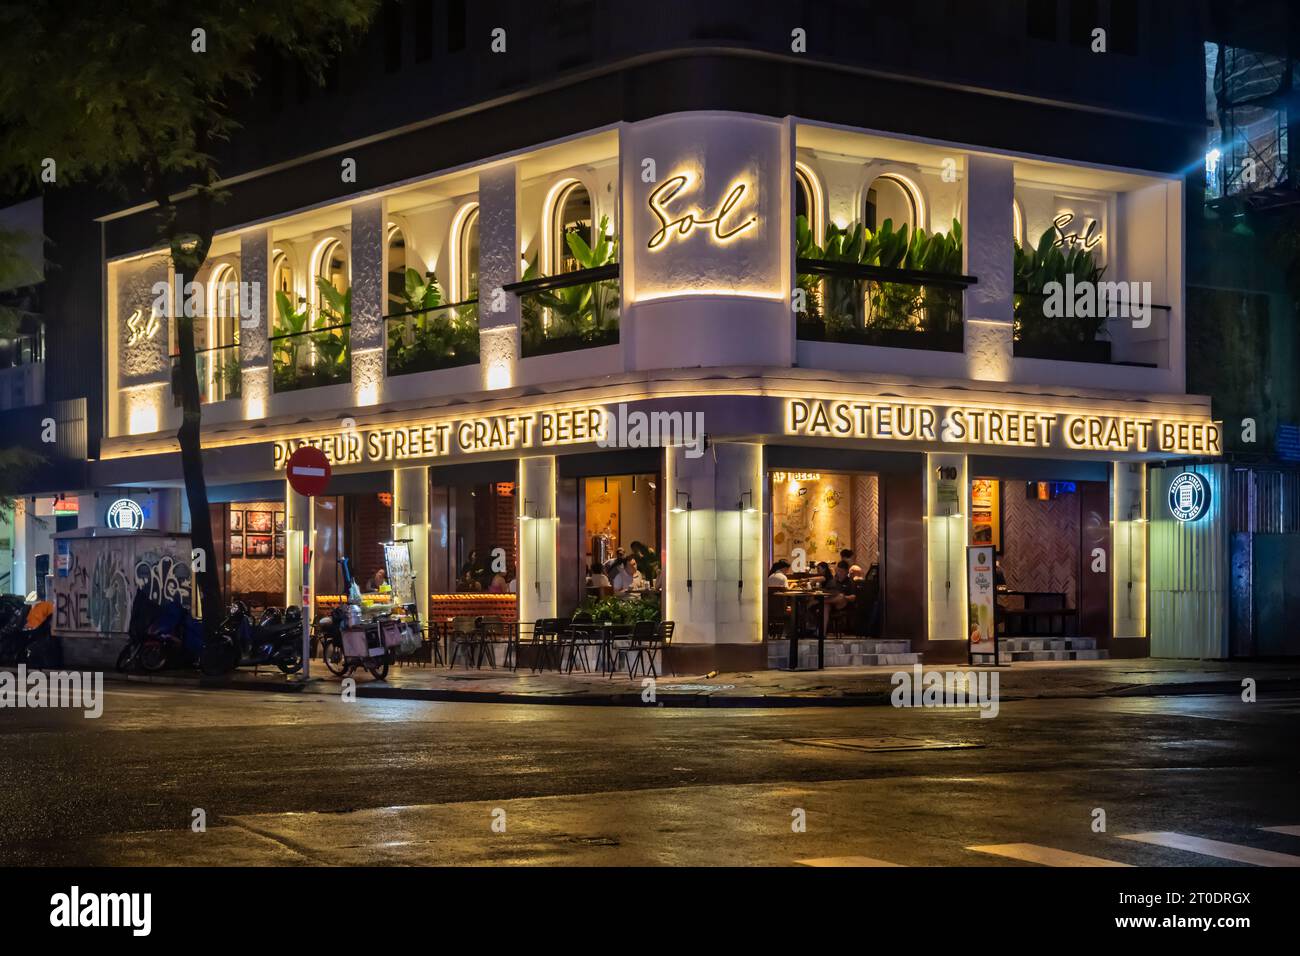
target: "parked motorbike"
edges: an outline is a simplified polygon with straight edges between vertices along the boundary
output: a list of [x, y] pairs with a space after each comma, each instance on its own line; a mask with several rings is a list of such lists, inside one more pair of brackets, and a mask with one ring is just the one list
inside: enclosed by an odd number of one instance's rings
[[128, 627], [128, 642], [118, 656], [117, 669], [124, 672], [139, 668], [151, 672], [158, 672], [170, 666], [192, 666], [198, 661], [203, 645], [202, 623], [192, 617], [178, 601], [170, 601], [161, 605], [150, 599], [144, 589], [139, 589], [134, 597]]
[[200, 666], [204, 674], [211, 676], [221, 675], [241, 666], [275, 665], [285, 674], [297, 673], [302, 667], [302, 619], [300, 609], [295, 606], [287, 607], [282, 615], [263, 616], [260, 622], [254, 623], [248, 606], [239, 600], [230, 607], [230, 614], [220, 627], [217, 636], [204, 646], [200, 658]]
[[350, 676], [361, 666], [377, 680], [384, 680], [387, 676], [392, 657], [390, 651], [384, 646], [380, 633], [380, 621], [374, 620], [366, 623], [364, 648], [359, 643], [351, 648], [344, 639], [343, 626], [347, 614], [342, 606], [336, 606], [329, 614], [321, 617], [317, 623], [317, 631], [322, 657], [328, 670], [340, 678]]
[[23, 597], [18, 595], [0, 595], [0, 666], [17, 664], [25, 660], [28, 641], [25, 631], [29, 607]]

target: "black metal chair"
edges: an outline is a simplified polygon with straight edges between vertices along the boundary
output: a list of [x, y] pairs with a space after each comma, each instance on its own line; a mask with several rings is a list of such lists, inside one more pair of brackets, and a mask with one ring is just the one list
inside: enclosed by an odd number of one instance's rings
[[568, 624], [566, 629], [567, 645], [563, 657], [566, 667], [562, 668], [570, 674], [580, 658], [583, 672], [590, 672], [590, 661], [586, 653], [589, 648], [597, 648], [598, 662], [600, 664], [600, 650], [604, 644], [602, 635], [595, 626], [590, 614], [585, 612], [578, 612]]
[[481, 667], [484, 641], [482, 631], [482, 618], [474, 618], [467, 616], [458, 616], [451, 621], [450, 628], [451, 652], [447, 668], [454, 669], [457, 659], [462, 659], [466, 667], [470, 667], [471, 659], [476, 667]]

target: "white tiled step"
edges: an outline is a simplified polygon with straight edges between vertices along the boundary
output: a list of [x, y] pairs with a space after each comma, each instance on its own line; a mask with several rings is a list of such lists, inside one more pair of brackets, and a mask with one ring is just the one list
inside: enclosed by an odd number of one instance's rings
[[[847, 639], [830, 639], [825, 642], [825, 663], [826, 667], [839, 666], [910, 666], [920, 662], [920, 655], [911, 651], [910, 642], [903, 640]], [[768, 641], [768, 666], [774, 668], [788, 666], [789, 645], [787, 640]], [[813, 640], [801, 640], [799, 648], [799, 667], [815, 667], [817, 663], [817, 643]]]
[[1108, 651], [1096, 649], [1096, 639], [1083, 637], [1018, 637], [1000, 639], [999, 650], [1001, 659], [1008, 661], [1049, 661], [1102, 660], [1108, 658]]

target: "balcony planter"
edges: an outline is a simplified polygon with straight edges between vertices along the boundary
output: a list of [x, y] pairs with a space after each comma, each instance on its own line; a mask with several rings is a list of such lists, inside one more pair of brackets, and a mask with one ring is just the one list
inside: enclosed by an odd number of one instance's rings
[[876, 329], [872, 328], [828, 330], [821, 320], [810, 320], [797, 322], [797, 338], [803, 341], [831, 342], [881, 347], [953, 352], [962, 352], [964, 347], [964, 332], [961, 326], [932, 331], [923, 329]]
[[420, 307], [411, 311], [386, 317], [388, 345], [386, 365], [387, 375], [396, 376], [478, 364], [480, 358], [480, 342], [476, 299], [461, 303]]
[[586, 334], [566, 336], [546, 337], [536, 342], [523, 344], [522, 357], [526, 358], [618, 344], [620, 331], [616, 328], [597, 330]]

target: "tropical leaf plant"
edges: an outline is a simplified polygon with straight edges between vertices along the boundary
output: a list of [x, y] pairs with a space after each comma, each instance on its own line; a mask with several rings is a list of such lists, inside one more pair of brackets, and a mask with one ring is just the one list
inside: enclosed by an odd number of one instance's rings
[[[944, 286], [801, 274], [797, 284], [804, 290], [809, 315], [821, 320], [831, 339], [855, 332], [882, 330], [913, 330], [949, 332], [960, 319], [960, 291]], [[796, 249], [799, 258], [956, 275], [960, 274], [962, 262], [962, 236], [960, 224], [954, 219], [950, 231], [930, 233], [923, 229], [910, 230], [906, 223], [896, 230], [891, 219], [886, 219], [876, 231], [859, 222], [849, 227], [829, 225], [824, 245], [820, 246], [813, 240], [805, 216], [796, 219]]]
[[1075, 289], [1084, 283], [1099, 283], [1106, 267], [1098, 265], [1092, 252], [1079, 245], [1068, 246], [1060, 242], [1057, 230], [1053, 225], [1042, 234], [1036, 246], [1027, 248], [1017, 242], [1014, 246], [1014, 290], [1015, 318], [1013, 334], [1016, 341], [1026, 345], [1059, 350], [1065, 350], [1095, 342], [1106, 335], [1104, 309], [1097, 308], [1092, 316], [1071, 315], [1049, 316], [1045, 312], [1046, 288], [1053, 283], [1066, 287], [1068, 277], [1072, 276]]
[[393, 375], [471, 364], [479, 360], [479, 344], [477, 302], [468, 302], [453, 306], [445, 304], [437, 278], [431, 274], [423, 277], [412, 268], [406, 271], [403, 301], [405, 314], [388, 319], [388, 372]]
[[[523, 343], [526, 352], [537, 352], [545, 341], [570, 340], [580, 347], [604, 343], [617, 336], [619, 299], [617, 280], [602, 280], [527, 294], [521, 298]], [[567, 231], [565, 237], [566, 246], [583, 271], [617, 263], [617, 241], [609, 232], [608, 217], [602, 217], [597, 227], [595, 244], [589, 246], [576, 229]], [[525, 280], [537, 277], [537, 269], [535, 261], [524, 274]]]

